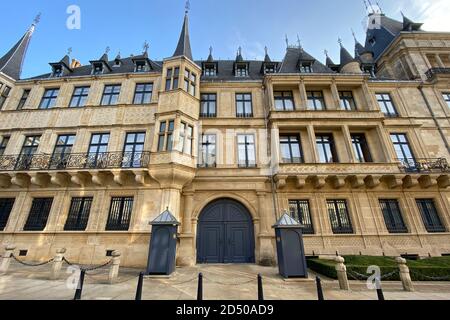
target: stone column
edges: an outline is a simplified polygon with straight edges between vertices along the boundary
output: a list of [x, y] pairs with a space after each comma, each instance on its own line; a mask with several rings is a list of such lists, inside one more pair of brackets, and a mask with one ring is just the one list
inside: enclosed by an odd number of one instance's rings
[[51, 273], [50, 278], [52, 280], [57, 280], [59, 277], [60, 273], [63, 263], [64, 254], [66, 253], [66, 249], [64, 248], [57, 250], [53, 261]]
[[398, 265], [400, 274], [400, 278], [402, 282], [403, 287], [405, 291], [412, 292], [414, 291], [412, 280], [410, 275], [410, 271], [408, 267], [405, 259], [401, 257], [396, 257], [396, 261]]
[[120, 266], [120, 259], [121, 253], [118, 251], [114, 251], [112, 254], [112, 262], [108, 278], [109, 283], [112, 284], [117, 280], [119, 272]]
[[335, 260], [336, 264], [335, 269], [336, 270], [339, 284], [341, 290], [349, 290], [349, 284], [347, 274], [347, 270], [345, 264], [344, 265], [345, 259], [339, 256], [335, 258]]
[[300, 99], [300, 103], [298, 107], [296, 108], [299, 110], [306, 110], [307, 108], [307, 93], [305, 84], [303, 80], [301, 80], [299, 86]]
[[435, 54], [435, 59], [440, 69], [441, 68], [445, 68], [445, 66], [439, 54]]
[[182, 232], [180, 236], [179, 251], [178, 249], [177, 264], [178, 266], [187, 267], [195, 265], [195, 261], [194, 240], [195, 237], [192, 231], [192, 217], [194, 197], [194, 192], [184, 192], [184, 208], [180, 211], [182, 211]]
[[269, 110], [274, 110], [274, 98], [273, 85], [271, 81], [270, 80], [267, 84], [267, 88], [269, 104]]
[[351, 135], [349, 129], [348, 125], [344, 125], [341, 127], [345, 145], [347, 150], [347, 155], [350, 163], [355, 163], [356, 161], [356, 159], [353, 148]]
[[5, 249], [5, 252], [2, 258], [2, 261], [0, 265], [0, 274], [4, 274], [7, 273], [8, 270], [11, 262], [13, 253], [15, 249], [15, 246], [13, 245], [7, 245]]
[[311, 154], [313, 163], [317, 163], [319, 162], [319, 158], [317, 150], [316, 141], [316, 137], [313, 125], [308, 125], [307, 127], [308, 137], [309, 139], [312, 152]]
[[340, 110], [340, 100], [339, 93], [335, 80], [333, 80], [331, 84], [331, 90], [333, 99], [333, 103], [334, 105], [327, 109], [337, 110]]
[[270, 206], [268, 206], [266, 197], [267, 193], [264, 191], [257, 191], [258, 203], [258, 213], [260, 220], [260, 232], [258, 237], [259, 243], [259, 259], [258, 264], [265, 266], [271, 266], [275, 265], [275, 253], [272, 240], [273, 240], [273, 235], [270, 229], [270, 214], [271, 210], [269, 210]]

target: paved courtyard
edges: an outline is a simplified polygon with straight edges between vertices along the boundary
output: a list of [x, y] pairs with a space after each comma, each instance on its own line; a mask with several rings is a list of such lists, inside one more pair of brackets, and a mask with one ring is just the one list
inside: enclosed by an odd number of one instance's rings
[[[171, 278], [146, 278], [143, 290], [143, 300], [195, 300], [197, 293], [197, 274], [202, 271], [204, 278], [204, 300], [257, 300], [257, 284], [256, 277], [258, 273], [263, 274], [265, 300], [317, 300], [316, 286], [314, 280], [315, 274], [311, 272], [309, 280], [292, 280], [286, 281], [279, 277], [276, 268], [251, 265], [202, 265], [190, 268], [179, 268]], [[50, 266], [34, 267], [26, 267], [13, 262], [7, 275], [0, 275], [0, 300], [66, 300], [73, 299], [74, 290], [67, 287], [67, 280], [70, 276], [64, 267], [61, 273], [61, 280], [49, 281]], [[87, 274], [83, 291], [82, 300], [125, 300], [134, 299], [140, 270], [122, 268], [117, 283], [113, 285], [107, 284], [108, 269], [104, 268]], [[450, 282], [415, 283], [416, 292], [404, 292], [400, 282], [383, 282], [384, 293], [386, 300], [450, 300]], [[323, 278], [324, 295], [327, 300], [373, 300], [378, 298], [375, 291], [368, 290], [364, 282], [350, 281], [351, 291], [340, 291], [337, 281]]]

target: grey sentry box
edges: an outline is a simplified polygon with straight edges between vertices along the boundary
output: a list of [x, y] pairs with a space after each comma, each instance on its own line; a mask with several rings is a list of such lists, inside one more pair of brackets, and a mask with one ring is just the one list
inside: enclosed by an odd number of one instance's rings
[[180, 223], [177, 220], [168, 209], [160, 214], [154, 221], [150, 223], [152, 226], [152, 231], [149, 254], [147, 270], [147, 275], [170, 275], [175, 271], [176, 265], [177, 230]]
[[283, 215], [273, 227], [275, 229], [279, 271], [280, 275], [285, 278], [307, 278], [308, 276], [306, 260], [303, 239], [302, 226], [294, 219], [285, 212]]

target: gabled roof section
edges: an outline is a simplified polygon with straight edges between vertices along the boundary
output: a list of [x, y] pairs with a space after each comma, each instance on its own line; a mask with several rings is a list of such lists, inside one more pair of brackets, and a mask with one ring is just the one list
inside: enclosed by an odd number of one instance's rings
[[308, 61], [312, 62], [312, 67], [313, 73], [333, 73], [333, 71], [313, 57], [302, 48], [298, 47], [288, 47], [284, 58], [278, 73], [300, 73], [298, 66], [300, 61]]
[[16, 80], [20, 79], [21, 74], [23, 65], [26, 55], [29, 44], [33, 33], [35, 29], [35, 22], [32, 25], [23, 36], [4, 56], [0, 58], [0, 72], [1, 72]]
[[169, 210], [168, 208], [150, 223], [152, 224], [150, 225], [178, 225], [180, 224], [177, 220]]
[[301, 226], [299, 222], [293, 218], [286, 212], [281, 216], [274, 226], [275, 227], [299, 227]]
[[184, 56], [191, 60], [193, 60], [189, 33], [189, 21], [188, 12], [186, 11], [184, 19], [184, 21], [177, 47], [173, 55], [173, 57]]

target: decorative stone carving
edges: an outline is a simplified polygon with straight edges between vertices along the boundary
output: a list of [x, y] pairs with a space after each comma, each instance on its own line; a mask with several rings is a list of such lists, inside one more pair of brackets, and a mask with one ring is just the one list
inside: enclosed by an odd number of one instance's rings
[[283, 189], [286, 185], [286, 181], [288, 177], [287, 175], [278, 175], [276, 176], [275, 177], [275, 181], [278, 189]]
[[450, 185], [450, 179], [448, 175], [443, 175], [438, 178], [438, 183], [439, 187], [445, 189], [449, 187]]
[[340, 189], [344, 187], [346, 183], [345, 180], [345, 176], [331, 176], [330, 175], [329, 180], [334, 189]]
[[380, 185], [381, 181], [381, 176], [377, 175], [370, 175], [365, 178], [365, 180], [367, 187], [372, 189], [377, 187]]
[[11, 177], [7, 175], [2, 174], [1, 176], [0, 174], [0, 188], [7, 188], [11, 186]]
[[432, 187], [437, 186], [438, 182], [438, 176], [432, 175], [424, 175], [419, 178], [419, 182], [422, 188], [427, 189], [431, 188]]
[[366, 176], [362, 175], [352, 175], [354, 176], [349, 176], [347, 179], [352, 187], [356, 189], [364, 187], [365, 183], [364, 178]]
[[326, 184], [326, 176], [316, 176], [312, 178], [312, 182], [315, 189], [322, 189]]
[[30, 183], [30, 179], [28, 175], [18, 173], [16, 174], [12, 174], [11, 177], [11, 183], [22, 188], [26, 188], [28, 187]]
[[71, 178], [71, 182], [79, 186], [80, 186], [84, 187], [86, 184], [86, 180], [85, 176], [81, 173], [70, 173]]
[[105, 186], [107, 182], [107, 177], [105, 173], [99, 172], [94, 172], [92, 173], [91, 174], [92, 178], [92, 182], [97, 185], [101, 186]]
[[389, 189], [394, 189], [403, 185], [403, 177], [399, 175], [393, 175], [389, 176], [386, 176], [386, 183]]
[[411, 188], [415, 187], [419, 185], [418, 177], [416, 176], [407, 175], [403, 180], [403, 186], [406, 188]]
[[307, 176], [297, 176], [296, 179], [296, 187], [299, 189], [303, 189], [306, 185]]
[[65, 187], [67, 186], [69, 182], [68, 175], [63, 173], [50, 173], [50, 182], [61, 187]]
[[31, 185], [32, 184], [38, 186], [42, 188], [46, 187], [50, 182], [50, 177], [48, 174], [44, 173], [30, 173], [31, 180], [30, 178]]

